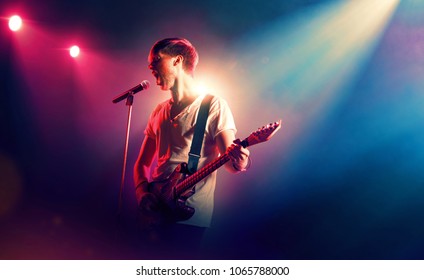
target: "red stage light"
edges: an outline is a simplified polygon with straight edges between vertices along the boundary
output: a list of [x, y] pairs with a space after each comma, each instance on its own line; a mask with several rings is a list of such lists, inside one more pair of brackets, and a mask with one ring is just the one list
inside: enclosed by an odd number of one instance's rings
[[22, 26], [22, 18], [17, 15], [13, 15], [9, 20], [9, 28], [13, 31], [18, 31]]
[[80, 48], [77, 46], [75, 45], [71, 47], [70, 50], [70, 56], [75, 58], [76, 57], [80, 54]]

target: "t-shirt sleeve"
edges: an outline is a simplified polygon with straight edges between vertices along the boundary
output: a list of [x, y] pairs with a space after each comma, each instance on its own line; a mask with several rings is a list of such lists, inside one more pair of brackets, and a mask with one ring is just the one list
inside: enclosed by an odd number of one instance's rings
[[210, 130], [211, 136], [215, 139], [217, 135], [226, 130], [233, 130], [235, 134], [237, 132], [232, 112], [227, 102], [223, 99], [218, 97], [214, 97], [211, 104], [210, 115], [209, 114], [210, 122]]

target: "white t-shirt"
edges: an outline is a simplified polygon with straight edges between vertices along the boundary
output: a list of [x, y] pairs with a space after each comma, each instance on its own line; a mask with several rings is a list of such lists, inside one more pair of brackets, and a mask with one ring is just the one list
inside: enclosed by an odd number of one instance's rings
[[[199, 96], [192, 104], [188, 106], [179, 114], [175, 118], [171, 119], [170, 114], [172, 103], [171, 99], [158, 105], [152, 113], [145, 130], [145, 134], [156, 141], [157, 166], [154, 167], [151, 180], [156, 181], [165, 180], [174, 170], [178, 164], [188, 161], [188, 155], [191, 145], [197, 116], [203, 96]], [[236, 131], [233, 115], [226, 101], [219, 97], [214, 96], [211, 102], [209, 114], [205, 129], [205, 135], [203, 141], [198, 167], [198, 169], [220, 156], [216, 140], [217, 135], [225, 130], [231, 130]], [[191, 218], [180, 223], [204, 227], [209, 227], [211, 222], [214, 202], [214, 193], [216, 182], [216, 171], [195, 185], [195, 194], [188, 199], [186, 204], [195, 208], [195, 214]]]

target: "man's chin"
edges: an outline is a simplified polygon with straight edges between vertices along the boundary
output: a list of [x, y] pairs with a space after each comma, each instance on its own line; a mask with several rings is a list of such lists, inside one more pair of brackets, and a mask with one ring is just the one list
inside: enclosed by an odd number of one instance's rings
[[158, 85], [162, 91], [168, 91], [173, 90], [171, 89], [173, 88], [168, 85], [160, 84]]

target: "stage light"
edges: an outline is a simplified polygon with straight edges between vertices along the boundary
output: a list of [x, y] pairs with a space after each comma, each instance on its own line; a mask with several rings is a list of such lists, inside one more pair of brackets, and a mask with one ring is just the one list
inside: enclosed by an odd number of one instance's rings
[[13, 15], [9, 20], [9, 28], [13, 31], [18, 31], [22, 26], [22, 18], [17, 15]]
[[70, 50], [70, 56], [75, 58], [79, 56], [80, 52], [80, 48], [77, 46], [75, 45], [71, 47]]

